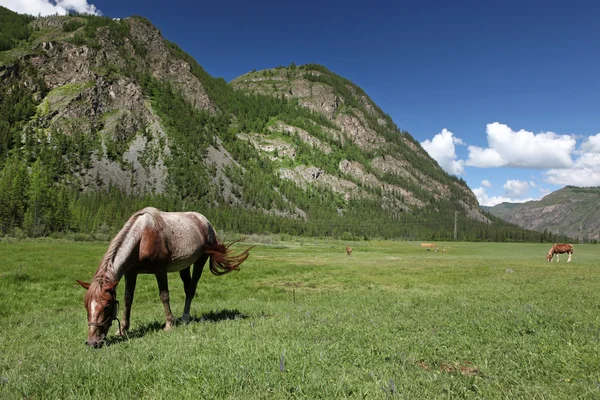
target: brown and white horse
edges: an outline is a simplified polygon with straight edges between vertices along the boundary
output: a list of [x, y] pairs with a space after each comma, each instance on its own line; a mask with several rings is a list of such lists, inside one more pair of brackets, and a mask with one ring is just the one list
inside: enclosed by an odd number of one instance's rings
[[573, 245], [569, 244], [554, 244], [550, 249], [548, 253], [547, 258], [548, 262], [551, 262], [554, 255], [555, 254], [556, 254], [557, 262], [559, 262], [559, 254], [569, 253], [568, 254], [568, 258], [567, 262], [571, 262], [571, 258], [573, 253]]
[[348, 246], [347, 245], [346, 250], [347, 256], [352, 256], [352, 248]]
[[[210, 258], [210, 271], [217, 276], [239, 269], [240, 264], [248, 257], [250, 248], [233, 255], [228, 247], [233, 243], [225, 244], [221, 243], [209, 221], [203, 215], [193, 212], [163, 212], [155, 208], [147, 207], [132, 215], [112, 241], [99, 266], [91, 283], [76, 281], [87, 290], [84, 300], [84, 304], [87, 310], [89, 328], [87, 342], [89, 346], [98, 347], [102, 344], [114, 319], [117, 319], [117, 306], [116, 289], [121, 277], [125, 277], [123, 324], [119, 324], [118, 334], [122, 335], [129, 329], [131, 308], [138, 273], [154, 274], [158, 284], [160, 298], [163, 304], [166, 320], [165, 331], [172, 327], [174, 318], [170, 308], [167, 273], [178, 271], [183, 282], [186, 296], [182, 320], [189, 321], [191, 304], [206, 261]], [[189, 274], [193, 263], [193, 273]]]

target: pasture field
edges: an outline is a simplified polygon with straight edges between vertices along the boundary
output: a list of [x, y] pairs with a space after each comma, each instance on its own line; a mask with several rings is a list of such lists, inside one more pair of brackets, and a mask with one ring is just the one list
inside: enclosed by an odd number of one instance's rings
[[[600, 245], [575, 245], [574, 262], [548, 263], [545, 258], [550, 244], [458, 243], [437, 244], [448, 252], [427, 252], [414, 242], [375, 241], [353, 242], [307, 240], [256, 245], [240, 272], [217, 277], [205, 269], [192, 307], [193, 321], [163, 332], [164, 316], [154, 276], [144, 275], [139, 277], [128, 339], [112, 339], [107, 346], [94, 350], [84, 345], [87, 329], [82, 289], [74, 279], [90, 280], [108, 244], [41, 240], [33, 242], [0, 243], [0, 398], [68, 399], [73, 398], [132, 399], [188, 399], [389, 398], [420, 399], [448, 398], [549, 399], [600, 398]], [[173, 313], [180, 317], [185, 296], [178, 274], [169, 274]], [[345, 245], [353, 246], [353, 257], [346, 257]], [[124, 284], [117, 289], [121, 304]]]

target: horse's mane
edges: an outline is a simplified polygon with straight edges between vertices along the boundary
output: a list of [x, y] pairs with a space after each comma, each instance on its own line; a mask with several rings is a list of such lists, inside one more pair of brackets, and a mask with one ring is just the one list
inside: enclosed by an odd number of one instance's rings
[[105, 282], [114, 282], [115, 278], [112, 272], [112, 265], [117, 252], [133, 225], [140, 216], [147, 213], [151, 213], [151, 209], [146, 208], [137, 212], [130, 217], [123, 227], [111, 242], [108, 249], [102, 258], [99, 266], [94, 277], [94, 280], [92, 284], [101, 284]]

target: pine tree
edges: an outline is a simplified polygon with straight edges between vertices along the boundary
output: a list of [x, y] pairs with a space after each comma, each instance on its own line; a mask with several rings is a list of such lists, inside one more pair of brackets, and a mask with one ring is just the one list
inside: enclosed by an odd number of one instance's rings
[[36, 237], [41, 236], [45, 234], [49, 228], [48, 224], [51, 211], [50, 179], [47, 171], [38, 158], [32, 167], [29, 195], [28, 209], [25, 215], [24, 227], [29, 236]]
[[27, 167], [19, 158], [16, 154], [7, 161], [5, 166], [0, 173], [0, 231], [4, 233], [10, 233], [16, 227], [22, 227], [25, 212], [27, 204], [27, 193], [29, 184], [28, 179]]

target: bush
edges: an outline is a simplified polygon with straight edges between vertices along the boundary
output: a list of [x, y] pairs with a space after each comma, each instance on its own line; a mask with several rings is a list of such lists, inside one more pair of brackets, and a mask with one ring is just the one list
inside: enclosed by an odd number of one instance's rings
[[349, 232], [346, 231], [342, 233], [341, 238], [341, 239], [345, 241], [349, 241], [354, 239], [352, 234]]

